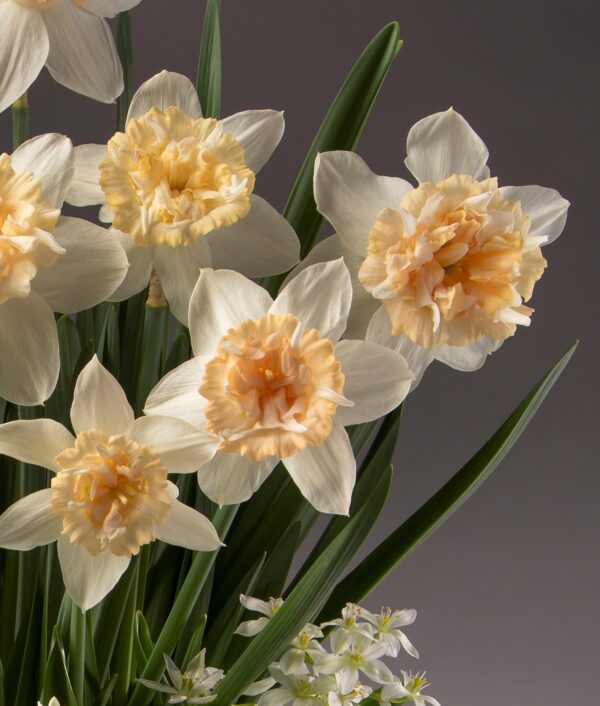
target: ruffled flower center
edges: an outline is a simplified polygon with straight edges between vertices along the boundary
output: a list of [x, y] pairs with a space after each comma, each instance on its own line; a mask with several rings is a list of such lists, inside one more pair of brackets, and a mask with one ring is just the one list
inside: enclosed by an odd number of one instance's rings
[[176, 107], [170, 107], [164, 112], [154, 108], [140, 118], [130, 120], [124, 133], [116, 133], [108, 144], [108, 157], [100, 164], [100, 181], [110, 211], [114, 214], [113, 227], [129, 234], [139, 246], [154, 246], [162, 244], [173, 246], [189, 245], [215, 229], [231, 225], [248, 214], [250, 207], [250, 195], [254, 187], [255, 175], [245, 162], [244, 149], [232, 134], [224, 132], [216, 119], [194, 119]]
[[258, 460], [271, 456], [286, 458], [309, 445], [319, 445], [331, 434], [333, 417], [339, 404], [351, 404], [343, 397], [344, 377], [340, 363], [336, 360], [334, 345], [314, 329], [304, 331], [298, 319], [288, 314], [276, 315], [268, 314], [256, 320], [247, 320], [228, 332], [219, 342], [217, 356], [207, 363], [199, 392], [207, 401], [205, 412], [208, 430], [221, 438], [220, 450]]
[[504, 200], [495, 179], [480, 181], [464, 175], [455, 175], [437, 184], [424, 183], [403, 197], [399, 210], [383, 209], [369, 233], [368, 254], [359, 271], [359, 280], [373, 296], [381, 300], [390, 317], [392, 335], [404, 334], [420, 346], [429, 347], [445, 344], [461, 346], [473, 343], [485, 335], [501, 341], [514, 334], [517, 324], [529, 325], [533, 310], [522, 304], [531, 297], [535, 283], [541, 276], [546, 265], [540, 249], [546, 238], [529, 236], [530, 219], [522, 210], [520, 201]]
[[140, 444], [122, 435], [110, 436], [96, 430], [78, 434], [74, 448], [65, 449], [57, 458], [59, 469], [51, 484], [54, 491], [51, 502], [53, 510], [63, 519], [62, 535], [69, 538], [71, 543], [81, 545], [94, 556], [106, 550], [117, 556], [130, 556], [138, 553], [141, 546], [153, 541], [156, 537], [156, 527], [167, 520], [171, 507], [171, 498], [168, 490], [167, 471], [154, 447]]
[[31, 281], [36, 275], [39, 268], [51, 266], [64, 251], [58, 244], [52, 234], [60, 213], [59, 210], [51, 208], [41, 197], [42, 188], [38, 179], [30, 172], [20, 173], [14, 172], [10, 155], [2, 154], [0, 158], [0, 304], [14, 297], [24, 298], [31, 292]]

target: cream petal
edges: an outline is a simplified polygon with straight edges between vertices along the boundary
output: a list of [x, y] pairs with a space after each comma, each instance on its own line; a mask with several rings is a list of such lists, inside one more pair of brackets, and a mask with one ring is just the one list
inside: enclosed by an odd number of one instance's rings
[[104, 194], [99, 182], [99, 165], [107, 156], [107, 145], [85, 144], [74, 148], [74, 170], [73, 177], [65, 199], [69, 204], [80, 207], [103, 204], [104, 200]]
[[28, 551], [36, 547], [44, 546], [57, 540], [61, 533], [62, 527], [62, 522], [58, 515], [52, 510], [50, 503], [53, 493], [51, 487], [27, 495], [10, 506], [0, 517], [0, 548], [21, 551]]
[[202, 118], [202, 113], [199, 100], [195, 88], [189, 79], [181, 74], [163, 70], [142, 84], [133, 97], [126, 121], [140, 117], [153, 108], [163, 111], [172, 106], [178, 107], [185, 113], [193, 118]]
[[112, 301], [123, 301], [140, 292], [148, 285], [152, 270], [155, 252], [155, 248], [149, 247], [141, 247], [137, 246], [131, 237], [116, 230], [111, 230], [125, 251], [129, 264], [127, 272], [122, 282], [107, 300]]
[[174, 369], [161, 379], [150, 393], [145, 405], [144, 412], [149, 415], [160, 415], [173, 417], [184, 420], [197, 427], [203, 426], [205, 420], [203, 411], [206, 400], [200, 395], [198, 391], [203, 379], [205, 363], [212, 357], [209, 355], [198, 358], [193, 358]]
[[85, 0], [84, 6], [86, 10], [101, 17], [113, 17], [119, 13], [127, 11], [138, 5], [142, 0]]
[[53, 310], [65, 314], [70, 314], [92, 307], [109, 298], [124, 279], [129, 265], [124, 251], [114, 234], [101, 227], [78, 218], [63, 217], [59, 220], [55, 233], [56, 241], [67, 251], [50, 267], [40, 269], [32, 284], [35, 291], [42, 295]]
[[484, 179], [490, 176], [487, 162], [489, 155], [486, 145], [470, 126], [464, 117], [451, 108], [445, 111], [434, 114], [420, 120], [410, 129], [407, 140], [407, 152], [406, 165], [411, 172], [421, 183], [426, 182], [436, 183], [456, 174], [470, 175], [476, 179]]
[[223, 130], [234, 135], [244, 148], [245, 160], [248, 166], [256, 173], [260, 170], [269, 159], [281, 140], [285, 128], [285, 124], [283, 112], [272, 110], [248, 110], [230, 116], [220, 121]]
[[232, 225], [213, 232], [207, 238], [211, 251], [213, 267], [217, 269], [233, 269], [249, 277], [254, 278], [286, 272], [298, 262], [300, 254], [300, 243], [294, 230], [278, 211], [272, 207], [263, 199], [255, 195], [250, 195], [251, 209], [247, 216]]
[[95, 429], [110, 435], [122, 434], [126, 435], [131, 431], [134, 421], [133, 411], [127, 400], [126, 395], [116, 379], [102, 366], [95, 354], [78, 376], [75, 386], [73, 401], [70, 414], [73, 427], [76, 434]]
[[36, 405], [41, 404], [50, 397], [57, 383], [60, 366], [58, 340], [54, 315], [45, 300], [35, 292], [31, 292], [25, 299], [11, 299], [0, 305], [0, 339], [2, 343], [2, 355], [0, 355], [0, 396], [16, 404], [27, 405]]
[[249, 499], [268, 477], [277, 463], [277, 459], [270, 457], [260, 462], [235, 454], [218, 452], [211, 461], [198, 470], [198, 481], [201, 489], [209, 499], [220, 505], [241, 503]]
[[34, 420], [18, 420], [0, 425], [0, 453], [30, 464], [55, 471], [59, 470], [55, 457], [65, 450], [74, 446], [74, 437], [63, 425], [51, 419], [36, 419]]
[[157, 415], [139, 418], [135, 420], [130, 432], [131, 438], [141, 444], [148, 444], [154, 446], [157, 450], [161, 460], [171, 473], [192, 473], [212, 459], [217, 450], [218, 440], [214, 435], [203, 432], [190, 424], [180, 419]]
[[229, 329], [248, 319], [257, 319], [268, 312], [272, 299], [264, 289], [239, 273], [229, 270], [219, 270], [203, 269], [190, 300], [189, 319], [192, 348], [196, 356], [214, 354], [217, 342]]
[[356, 463], [347, 433], [341, 424], [334, 423], [333, 429], [329, 437], [320, 446], [309, 446], [282, 461], [304, 497], [320, 512], [344, 515], [348, 515], [356, 476]]
[[45, 64], [49, 49], [48, 35], [40, 11], [12, 2], [4, 2], [0, 10], [0, 112], [4, 111], [14, 102], [23, 95], [35, 80]]
[[433, 349], [435, 359], [457, 370], [467, 372], [474, 371], [482, 367], [489, 355], [497, 350], [504, 341], [499, 340], [495, 340], [488, 337], [484, 337], [471, 344], [463, 346], [451, 346], [444, 344]]
[[60, 134], [52, 133], [39, 136], [26, 141], [13, 153], [11, 160], [13, 168], [18, 172], [32, 172], [40, 180], [42, 187], [42, 198], [55, 208], [61, 208], [65, 199], [68, 189], [74, 173], [74, 150], [70, 139]]
[[510, 200], [520, 200], [523, 212], [531, 218], [531, 223], [529, 235], [534, 236], [548, 236], [547, 244], [553, 242], [563, 231], [567, 217], [567, 213], [570, 203], [560, 195], [558, 191], [549, 188], [533, 185], [527, 186], [510, 186], [499, 188], [503, 198]]
[[410, 389], [414, 377], [405, 359], [399, 353], [374, 343], [365, 341], [343, 340], [336, 347], [336, 358], [341, 364], [345, 378], [343, 393], [345, 397], [355, 403], [354, 407], [338, 407], [335, 418], [336, 422], [346, 426], [378, 419], [394, 409], [404, 400]]
[[113, 102], [123, 91], [123, 78], [121, 65], [114, 42], [112, 33], [106, 21], [88, 12], [71, 2], [60, 2], [44, 8], [42, 14], [50, 40], [50, 48], [46, 64], [54, 79], [68, 88], [93, 99], [107, 103]]
[[112, 590], [128, 567], [131, 558], [116, 556], [108, 552], [94, 556], [79, 545], [71, 544], [68, 539], [60, 538], [57, 543], [59, 560], [66, 589], [74, 603], [80, 607], [83, 612], [97, 605]]
[[270, 309], [270, 313], [279, 314], [289, 313], [297, 317], [305, 329], [317, 329], [322, 336], [337, 341], [345, 330], [352, 298], [352, 291], [350, 275], [343, 259], [339, 257], [336, 261], [315, 264], [305, 269], [282, 289]]
[[314, 181], [314, 192], [318, 210], [333, 226], [347, 246], [362, 257], [366, 256], [369, 233], [380, 211], [385, 208], [398, 209], [403, 195], [413, 189], [412, 185], [403, 179], [376, 175], [372, 172], [363, 159], [353, 152], [343, 151], [333, 151], [319, 154], [315, 162]]
[[194, 551], [210, 552], [219, 548], [222, 544], [214, 526], [206, 517], [194, 509], [173, 498], [170, 514], [166, 522], [155, 529], [157, 538], [167, 543]]

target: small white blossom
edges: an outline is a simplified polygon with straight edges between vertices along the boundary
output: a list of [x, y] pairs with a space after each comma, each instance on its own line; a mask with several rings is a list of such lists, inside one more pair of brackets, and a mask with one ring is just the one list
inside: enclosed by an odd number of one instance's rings
[[323, 638], [324, 634], [320, 628], [312, 624], [307, 624], [292, 642], [291, 647], [281, 658], [280, 663], [286, 673], [299, 673], [308, 671], [307, 662], [311, 664], [317, 659], [327, 652], [317, 638]]
[[247, 637], [251, 637], [256, 635], [267, 625], [269, 621], [283, 605], [283, 598], [271, 598], [267, 601], [243, 595], [240, 596], [240, 603], [248, 610], [255, 612], [261, 613], [264, 617], [253, 620], [242, 622], [234, 633]]
[[399, 628], [414, 623], [417, 614], [415, 609], [396, 610], [392, 612], [391, 608], [383, 608], [379, 614], [375, 614], [368, 611], [363, 612], [364, 619], [374, 626], [375, 634], [376, 639], [385, 642], [388, 647], [387, 654], [392, 657], [397, 657], [402, 646], [412, 657], [418, 658], [418, 652], [404, 633]]
[[333, 651], [337, 653], [342, 652], [348, 649], [354, 635], [362, 635], [366, 637], [371, 637], [372, 631], [370, 624], [358, 621], [368, 612], [362, 607], [352, 603], [348, 603], [342, 610], [342, 617], [329, 622], [323, 623], [321, 627], [333, 627], [337, 628], [331, 634], [330, 639]]
[[328, 700], [329, 706], [348, 706], [351, 704], [357, 704], [371, 695], [372, 691], [371, 687], [364, 685], [359, 682], [357, 682], [353, 690], [348, 693], [343, 693], [342, 683], [342, 679], [340, 675], [336, 675], [337, 689], [336, 691], [331, 691], [328, 696]]
[[414, 675], [402, 670], [402, 681], [398, 680], [384, 686], [381, 693], [382, 702], [382, 706], [399, 699], [403, 701], [407, 699], [411, 700], [415, 706], [426, 706], [428, 703], [431, 706], [440, 706], [439, 702], [432, 696], [422, 694], [421, 691], [429, 685], [425, 678], [425, 673]]
[[261, 695], [258, 701], [258, 706], [286, 706], [290, 704], [297, 706], [323, 706], [323, 699], [337, 686], [334, 677], [313, 676], [309, 674], [286, 674], [280, 663], [274, 663], [269, 668], [269, 672], [278, 684], [278, 688], [272, 689]]

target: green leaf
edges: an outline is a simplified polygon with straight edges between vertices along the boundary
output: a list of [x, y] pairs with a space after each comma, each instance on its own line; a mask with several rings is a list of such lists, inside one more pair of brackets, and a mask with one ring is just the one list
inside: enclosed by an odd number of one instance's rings
[[43, 704], [47, 704], [54, 695], [60, 702], [66, 706], [79, 706], [76, 701], [69, 675], [64, 647], [60, 635], [58, 626], [55, 626], [53, 633], [53, 639], [47, 665], [46, 666], [44, 683], [41, 696], [41, 700]]
[[82, 611], [75, 603], [71, 602], [71, 614], [69, 648], [69, 670], [72, 677], [72, 683], [76, 701], [80, 706], [84, 706], [85, 680], [86, 625], [86, 620], [85, 615]]
[[376, 586], [407, 556], [422, 542], [448, 519], [477, 489], [501, 462], [520, 436], [537, 411], [542, 402], [566, 366], [579, 342], [575, 342], [552, 368], [523, 400], [498, 430], [478, 452], [436, 493], [418, 510], [391, 534], [337, 586], [319, 618], [325, 621], [334, 616], [347, 601], [358, 602]]
[[154, 306], [147, 304], [145, 308], [143, 333], [136, 363], [136, 389], [134, 409], [137, 416], [142, 410], [148, 395], [157, 382], [159, 377], [165, 330], [168, 330], [170, 313], [168, 306]]
[[27, 94], [26, 93], [12, 104], [12, 121], [13, 143], [13, 150], [15, 150], [24, 142], [29, 138], [29, 106]]
[[267, 599], [271, 597], [278, 597], [283, 595], [283, 590], [293, 561], [294, 555], [300, 543], [302, 525], [300, 521], [295, 521], [287, 530], [278, 542], [265, 563], [264, 569], [262, 570], [253, 595], [257, 597]]
[[[190, 661], [201, 651], [202, 647], [204, 633], [207, 621], [207, 616], [205, 613], [201, 618], [199, 623], [196, 627], [188, 643], [183, 657], [181, 660], [181, 665], [184, 670], [186, 670]], [[185, 646], [180, 642], [179, 647]]]
[[189, 360], [191, 353], [189, 339], [187, 335], [181, 332], [176, 338], [170, 350], [162, 370], [162, 374], [163, 376], [183, 363]]
[[0, 660], [0, 706], [5, 706], [6, 701], [5, 696], [5, 688], [4, 671], [3, 666]]
[[196, 86], [204, 117], [220, 118], [221, 94], [221, 63], [220, 0], [208, 0], [204, 20], [199, 59]]
[[34, 703], [37, 689], [37, 672], [39, 668], [38, 659], [40, 644], [42, 613], [42, 599], [40, 587], [36, 579], [34, 586], [33, 599], [28, 605], [29, 609], [29, 617], [27, 622], [23, 625], [14, 645], [7, 672], [7, 694], [13, 694], [14, 704], [21, 704]]
[[98, 702], [97, 706], [108, 706], [115, 686], [119, 676], [118, 673], [114, 673], [102, 691], [98, 698]]
[[112, 303], [109, 312], [106, 327], [105, 347], [103, 364], [115, 377], [119, 378], [120, 368], [120, 333], [118, 325], [119, 315], [119, 303]]
[[81, 345], [77, 328], [72, 320], [66, 316], [62, 316], [57, 323], [57, 329], [59, 342], [60, 362], [60, 372], [57, 385], [51, 397], [45, 404], [46, 416], [60, 422], [70, 428], [70, 421], [69, 412], [72, 400], [74, 384], [73, 374], [77, 360], [81, 353]]

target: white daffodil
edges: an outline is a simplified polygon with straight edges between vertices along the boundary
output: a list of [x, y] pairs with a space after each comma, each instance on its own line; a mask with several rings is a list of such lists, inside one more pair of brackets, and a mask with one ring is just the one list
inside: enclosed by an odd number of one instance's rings
[[205, 648], [199, 654], [190, 661], [183, 674], [168, 655], [164, 655], [168, 675], [172, 685], [163, 684], [141, 678], [136, 681], [147, 687], [156, 691], [170, 695], [166, 704], [177, 704], [181, 703], [196, 704], [205, 704], [215, 699], [214, 689], [224, 676], [223, 670], [205, 666]]
[[[59, 348], [54, 312], [70, 314], [95, 305], [109, 297], [122, 282], [128, 267], [127, 258], [118, 240], [103, 228], [80, 219], [59, 216], [73, 173], [73, 148], [69, 138], [56, 134], [46, 134], [25, 142], [12, 155], [0, 154], [0, 336], [2, 340], [2, 354], [0, 358], [0, 396], [17, 404], [31, 405], [40, 404], [50, 396], [57, 382], [59, 371]], [[3, 7], [12, 0], [0, 5], [0, 22]]]
[[379, 614], [375, 614], [368, 611], [363, 612], [362, 617], [373, 626], [375, 639], [382, 641], [387, 645], [387, 655], [397, 657], [402, 646], [412, 657], [418, 658], [418, 652], [404, 633], [400, 628], [412, 624], [416, 620], [417, 614], [416, 610], [412, 609], [397, 610], [393, 611], [389, 608], [383, 608]]
[[414, 675], [402, 670], [402, 681], [396, 680], [391, 683], [384, 685], [381, 694], [381, 700], [382, 706], [385, 706], [391, 703], [403, 703], [409, 700], [413, 702], [415, 706], [425, 706], [429, 704], [432, 706], [440, 706], [439, 702], [432, 696], [422, 694], [421, 691], [429, 685], [425, 678], [425, 673]]
[[307, 268], [284, 288], [274, 302], [263, 288], [233, 271], [203, 269], [192, 296], [189, 315], [192, 346], [196, 357], [168, 374], [149, 395], [146, 410], [148, 414], [168, 414], [188, 421], [205, 432], [208, 444], [212, 438], [215, 457], [198, 471], [198, 481], [205, 494], [219, 505], [247, 501], [281, 460], [306, 499], [320, 512], [347, 514], [355, 481], [356, 464], [345, 426], [376, 419], [395, 408], [406, 397], [412, 378], [403, 356], [370, 342], [339, 339], [345, 328], [352, 294], [349, 273], [341, 259]]
[[367, 338], [403, 352], [417, 378], [434, 358], [460, 370], [475, 370], [520, 325], [529, 325], [532, 310], [525, 305], [546, 265], [539, 248], [557, 238], [563, 229], [569, 204], [557, 191], [539, 186], [499, 187], [496, 179], [489, 176], [487, 147], [462, 116], [451, 109], [425, 118], [413, 125], [408, 136], [406, 165], [419, 182], [418, 188], [403, 179], [375, 175], [358, 155], [350, 152], [325, 152], [315, 162], [314, 187], [318, 208], [338, 232], [318, 245], [300, 267], [343, 256], [352, 274], [354, 290], [353, 309], [347, 335], [362, 337], [368, 325]]
[[112, 589], [142, 546], [157, 539], [195, 551], [214, 551], [221, 543], [215, 529], [207, 518], [176, 499], [177, 487], [166, 479], [169, 472], [191, 473], [207, 458], [202, 436], [190, 425], [180, 420], [161, 417], [136, 418], [119, 384], [94, 357], [77, 378], [71, 412], [71, 420], [76, 436], [52, 419], [17, 421], [0, 425], [0, 453], [54, 472], [50, 488], [35, 492], [16, 502], [0, 516], [0, 547], [24, 551], [58, 540], [58, 555], [66, 588], [74, 602], [84, 610], [94, 607]]
[[135, 6], [141, 0], [0, 0], [0, 111], [4, 110], [25, 93], [45, 65], [57, 82], [76, 92], [105, 103], [113, 102], [123, 91], [123, 74], [112, 33], [105, 19]]
[[266, 601], [241, 594], [240, 597], [240, 602], [247, 610], [260, 613], [263, 617], [253, 620], [242, 622], [235, 631], [235, 633], [243, 636], [250, 637], [257, 635], [267, 625], [270, 620], [278, 611], [284, 603], [283, 598], [271, 598]]
[[190, 298], [198, 278], [199, 268], [209, 267], [234, 269], [250, 277], [259, 277], [285, 272], [299, 260], [299, 241], [292, 228], [278, 212], [254, 193], [255, 175], [269, 158], [281, 139], [284, 127], [283, 114], [272, 110], [257, 110], [241, 112], [220, 121], [203, 117], [195, 88], [187, 78], [179, 74], [164, 71], [142, 85], [131, 102], [125, 132], [115, 134], [106, 145], [86, 145], [76, 148], [76, 172], [68, 199], [74, 206], [105, 204], [100, 217], [112, 223], [127, 251], [131, 266], [128, 276], [112, 298], [118, 300], [127, 298], [146, 287], [154, 267], [174, 315], [186, 325]]

